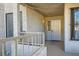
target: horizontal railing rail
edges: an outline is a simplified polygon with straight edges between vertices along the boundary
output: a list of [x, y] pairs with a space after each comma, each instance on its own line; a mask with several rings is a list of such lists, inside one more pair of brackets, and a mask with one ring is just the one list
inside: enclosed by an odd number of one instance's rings
[[33, 55], [35, 52], [36, 51], [42, 47], [44, 46], [45, 42], [45, 37], [43, 36], [45, 36], [43, 32], [28, 32], [24, 33], [26, 32], [21, 32], [19, 36], [15, 37], [5, 38], [0, 38], [0, 43], [2, 44], [1, 49], [2, 47], [2, 55], [7, 56], [19, 55], [24, 56], [24, 55], [27, 56]]

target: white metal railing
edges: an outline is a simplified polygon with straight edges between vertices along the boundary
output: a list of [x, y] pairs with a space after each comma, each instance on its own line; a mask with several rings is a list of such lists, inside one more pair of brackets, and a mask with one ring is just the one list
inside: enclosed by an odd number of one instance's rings
[[28, 38], [29, 43], [33, 44], [34, 45], [44, 45], [45, 43], [45, 37], [44, 32], [20, 32], [20, 35], [26, 35]]
[[20, 56], [31, 56], [32, 55], [38, 50], [42, 47], [43, 47], [45, 43], [45, 39], [44, 34], [43, 32], [28, 32], [26, 33], [22, 32], [21, 31], [20, 36], [16, 37], [6, 38], [1, 38], [0, 40], [0, 44], [2, 44], [2, 55], [7, 56], [19, 55]]

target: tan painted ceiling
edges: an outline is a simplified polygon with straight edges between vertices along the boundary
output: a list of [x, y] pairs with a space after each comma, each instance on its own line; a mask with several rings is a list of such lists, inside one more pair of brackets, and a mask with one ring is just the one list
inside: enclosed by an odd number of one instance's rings
[[27, 5], [31, 6], [32, 7], [37, 11], [39, 12], [45, 16], [57, 16], [65, 14], [64, 13], [64, 4], [62, 3], [28, 3]]

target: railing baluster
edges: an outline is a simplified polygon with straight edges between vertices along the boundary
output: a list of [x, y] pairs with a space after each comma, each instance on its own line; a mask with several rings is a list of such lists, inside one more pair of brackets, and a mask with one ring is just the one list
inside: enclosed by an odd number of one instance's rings
[[39, 37], [39, 44], [41, 44], [41, 34]]
[[33, 48], [32, 43], [32, 38], [33, 40], [32, 36], [33, 37], [31, 33], [30, 41], [31, 43], [30, 42], [31, 46], [31, 50], [30, 48], [31, 51], [29, 52], [33, 52], [33, 50], [32, 46]]
[[15, 42], [15, 54], [17, 57], [17, 51], [18, 39], [16, 39]]
[[39, 46], [39, 34], [37, 34], [37, 43]]
[[22, 44], [23, 50], [22, 48], [23, 52], [22, 50], [23, 53], [22, 53], [24, 56], [24, 38], [20, 38], [22, 39]]
[[45, 45], [45, 34], [44, 33], [42, 34], [43, 38], [43, 45]]
[[37, 38], [35, 33], [35, 47], [37, 45], [36, 40]]
[[[29, 45], [30, 47], [29, 42], [29, 38], [28, 36], [28, 57], [30, 54], [30, 52]], [[29, 37], [30, 35], [28, 34]]]
[[38, 46], [40, 43], [40, 34], [38, 34]]
[[5, 42], [2, 42], [2, 56], [5, 56]]

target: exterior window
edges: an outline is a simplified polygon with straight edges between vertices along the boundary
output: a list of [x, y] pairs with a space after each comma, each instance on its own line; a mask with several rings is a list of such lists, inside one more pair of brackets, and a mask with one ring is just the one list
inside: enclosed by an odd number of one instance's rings
[[6, 15], [6, 37], [13, 37], [13, 13], [6, 13], [5, 17]]
[[71, 9], [71, 39], [74, 40], [79, 40], [79, 8], [75, 8]]
[[51, 31], [51, 21], [48, 21], [48, 31]]
[[22, 27], [23, 29], [22, 20], [22, 11], [20, 11], [20, 32], [24, 31], [23, 30]]

